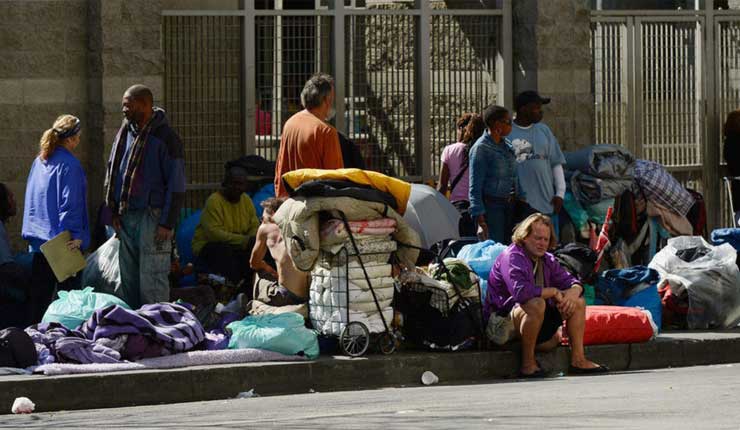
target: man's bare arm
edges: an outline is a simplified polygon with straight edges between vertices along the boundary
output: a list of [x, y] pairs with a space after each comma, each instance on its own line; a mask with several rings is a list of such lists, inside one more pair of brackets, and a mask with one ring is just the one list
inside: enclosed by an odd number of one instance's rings
[[255, 244], [252, 251], [250, 259], [250, 267], [257, 272], [265, 272], [277, 278], [277, 273], [274, 268], [265, 262], [264, 258], [268, 250], [267, 245], [267, 229], [262, 225], [258, 228], [255, 240]]

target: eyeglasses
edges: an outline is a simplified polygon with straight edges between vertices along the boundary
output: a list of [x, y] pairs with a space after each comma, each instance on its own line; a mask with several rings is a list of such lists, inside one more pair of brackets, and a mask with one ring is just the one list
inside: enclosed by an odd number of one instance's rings
[[512, 124], [512, 120], [510, 119], [502, 119], [498, 121], [506, 125], [510, 125]]

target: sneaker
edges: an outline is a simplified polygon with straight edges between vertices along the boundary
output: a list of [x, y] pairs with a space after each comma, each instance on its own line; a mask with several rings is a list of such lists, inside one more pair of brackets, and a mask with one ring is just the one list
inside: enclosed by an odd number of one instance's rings
[[490, 317], [486, 330], [486, 335], [490, 341], [499, 346], [503, 345], [514, 339], [516, 333], [514, 324], [511, 317], [508, 315], [504, 316], [500, 316], [494, 313]]

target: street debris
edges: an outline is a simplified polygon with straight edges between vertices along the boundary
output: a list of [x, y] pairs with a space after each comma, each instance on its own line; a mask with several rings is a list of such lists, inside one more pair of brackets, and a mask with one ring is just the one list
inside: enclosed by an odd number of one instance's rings
[[255, 391], [254, 393], [254, 389], [250, 389], [249, 391], [239, 393], [236, 398], [239, 399], [246, 399], [250, 398], [261, 397]]
[[10, 411], [14, 414], [30, 414], [35, 410], [35, 405], [29, 398], [25, 397], [19, 397], [15, 399], [15, 400]]
[[424, 385], [431, 385], [435, 384], [439, 382], [439, 378], [433, 372], [429, 371], [425, 371], [421, 376], [421, 380]]

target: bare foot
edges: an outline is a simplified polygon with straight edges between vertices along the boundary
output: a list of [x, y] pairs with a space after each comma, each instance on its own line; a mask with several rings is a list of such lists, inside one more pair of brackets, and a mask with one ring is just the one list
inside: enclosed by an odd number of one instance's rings
[[540, 370], [540, 368], [535, 362], [534, 364], [526, 365], [522, 365], [520, 368], [520, 374], [527, 375], [533, 374], [534, 373]]
[[584, 358], [585, 359], [573, 360], [571, 361], [571, 365], [574, 367], [582, 369], [591, 369], [600, 367], [600, 365], [589, 360]]

